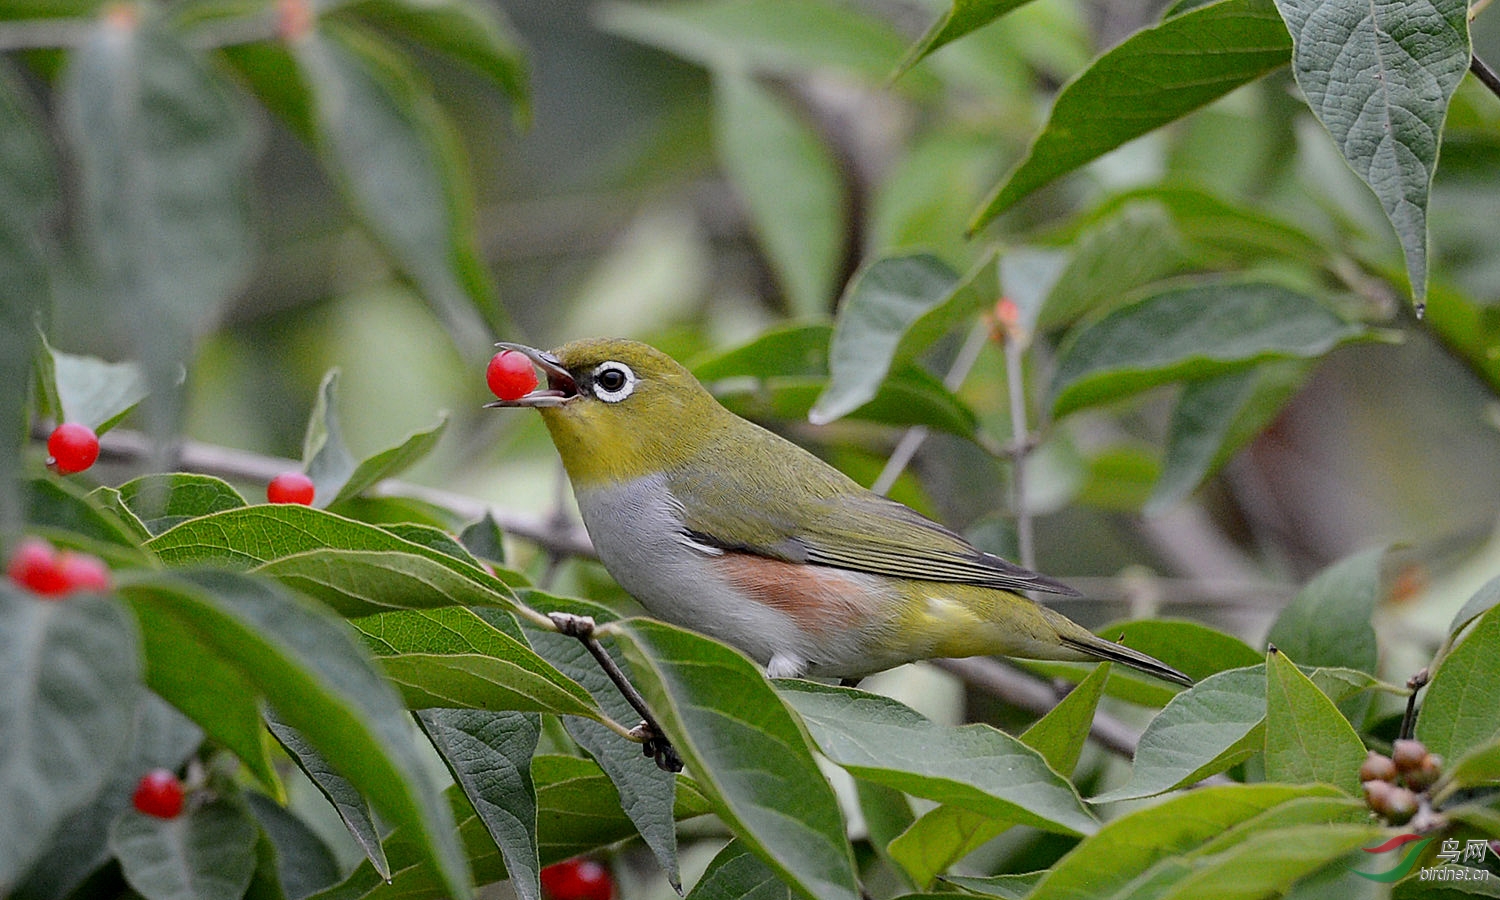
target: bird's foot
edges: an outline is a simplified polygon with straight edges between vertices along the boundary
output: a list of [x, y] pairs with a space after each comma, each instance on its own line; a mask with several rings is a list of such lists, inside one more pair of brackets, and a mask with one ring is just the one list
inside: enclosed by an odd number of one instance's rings
[[683, 762], [668, 739], [657, 731], [650, 722], [644, 721], [630, 731], [632, 737], [641, 741], [644, 756], [653, 758], [660, 769], [673, 773], [682, 772]]

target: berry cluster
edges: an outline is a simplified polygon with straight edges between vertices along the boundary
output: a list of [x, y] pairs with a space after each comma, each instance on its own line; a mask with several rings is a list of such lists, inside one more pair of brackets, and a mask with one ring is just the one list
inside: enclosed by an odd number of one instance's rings
[[543, 895], [548, 900], [610, 900], [613, 896], [613, 882], [609, 869], [599, 862], [584, 858], [574, 858], [542, 868], [540, 878]]
[[58, 552], [48, 541], [29, 537], [17, 546], [7, 566], [7, 574], [11, 581], [43, 597], [59, 598], [78, 590], [107, 591], [111, 588], [110, 572], [103, 561], [92, 555], [67, 551]]
[[1436, 783], [1441, 773], [1442, 759], [1429, 752], [1419, 740], [1402, 739], [1394, 742], [1391, 757], [1371, 750], [1359, 773], [1367, 804], [1371, 810], [1395, 826], [1406, 825], [1417, 813], [1423, 800], [1421, 796]]

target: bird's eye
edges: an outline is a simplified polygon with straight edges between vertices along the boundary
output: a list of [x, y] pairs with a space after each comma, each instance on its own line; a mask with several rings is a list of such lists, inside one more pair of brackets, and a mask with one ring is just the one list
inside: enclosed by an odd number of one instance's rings
[[632, 393], [636, 380], [633, 370], [622, 363], [608, 360], [595, 368], [592, 377], [594, 395], [601, 400], [608, 402], [617, 402], [626, 398]]

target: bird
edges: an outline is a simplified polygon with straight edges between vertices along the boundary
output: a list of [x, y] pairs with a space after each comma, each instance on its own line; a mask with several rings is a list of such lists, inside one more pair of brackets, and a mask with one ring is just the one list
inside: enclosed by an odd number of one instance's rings
[[1187, 687], [1193, 679], [1155, 658], [1102, 638], [1022, 592], [1078, 595], [1071, 587], [976, 548], [960, 535], [897, 501], [869, 490], [804, 448], [728, 410], [679, 362], [647, 344], [618, 338], [591, 338], [546, 351], [511, 342], [496, 345], [523, 354], [545, 375], [546, 383], [514, 399], [495, 400], [488, 408], [535, 408], [543, 419], [573, 488], [583, 524], [605, 569], [653, 616], [729, 644], [763, 665], [769, 678], [818, 677], [854, 682], [868, 675], [918, 660], [993, 655], [1043, 660], [1113, 661]]

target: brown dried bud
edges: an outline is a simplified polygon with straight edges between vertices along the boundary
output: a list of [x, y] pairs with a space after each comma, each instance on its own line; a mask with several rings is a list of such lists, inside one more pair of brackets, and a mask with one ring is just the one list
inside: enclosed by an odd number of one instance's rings
[[1412, 791], [1381, 780], [1374, 780], [1363, 783], [1367, 805], [1371, 810], [1393, 825], [1404, 825], [1416, 814], [1418, 807], [1417, 797]]
[[1424, 755], [1421, 763], [1417, 769], [1406, 773], [1403, 778], [1405, 785], [1414, 791], [1420, 792], [1425, 791], [1435, 784], [1441, 775], [1441, 758], [1431, 753]]

